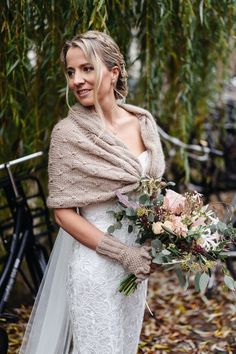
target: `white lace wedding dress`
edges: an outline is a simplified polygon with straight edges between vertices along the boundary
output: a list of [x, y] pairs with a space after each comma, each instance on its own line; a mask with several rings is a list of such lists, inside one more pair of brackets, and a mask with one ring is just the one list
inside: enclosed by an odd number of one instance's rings
[[[72, 254], [69, 261], [66, 283], [66, 290], [72, 327], [73, 339], [73, 354], [136, 354], [143, 320], [148, 280], [143, 281], [138, 287], [134, 294], [127, 297], [120, 293], [117, 289], [122, 278], [128, 274], [118, 262], [107, 257], [98, 254], [74, 239]], [[114, 223], [114, 219], [107, 211], [115, 209], [115, 200], [85, 207], [80, 210], [80, 214], [101, 230], [105, 232], [110, 225]], [[135, 242], [137, 234], [125, 232], [123, 228], [114, 232], [114, 236], [126, 244], [139, 246]], [[140, 162], [143, 168], [143, 175], [147, 167], [148, 159], [148, 152], [144, 151], [139, 157]]]

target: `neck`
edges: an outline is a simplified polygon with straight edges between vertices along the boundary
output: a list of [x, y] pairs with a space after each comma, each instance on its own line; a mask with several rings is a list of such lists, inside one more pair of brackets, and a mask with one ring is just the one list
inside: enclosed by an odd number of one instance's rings
[[119, 107], [118, 106], [113, 93], [112, 97], [109, 93], [107, 96], [103, 97], [103, 99], [99, 102], [103, 115], [103, 116], [108, 123], [112, 123], [114, 121], [116, 113]]
[[121, 108], [118, 105], [115, 99], [115, 97], [107, 97], [106, 99], [99, 103], [102, 110], [104, 121], [105, 119], [105, 124], [107, 128], [113, 132], [113, 134], [117, 134], [119, 128], [120, 118], [120, 112]]

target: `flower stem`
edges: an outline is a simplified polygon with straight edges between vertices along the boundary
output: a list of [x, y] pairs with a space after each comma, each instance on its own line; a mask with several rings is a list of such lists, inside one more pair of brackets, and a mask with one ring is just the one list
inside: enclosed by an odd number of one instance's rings
[[121, 281], [119, 288], [119, 292], [120, 292], [126, 295], [126, 296], [132, 294], [136, 289], [137, 288], [137, 284], [135, 283], [136, 277], [134, 274], [129, 274], [128, 276]]

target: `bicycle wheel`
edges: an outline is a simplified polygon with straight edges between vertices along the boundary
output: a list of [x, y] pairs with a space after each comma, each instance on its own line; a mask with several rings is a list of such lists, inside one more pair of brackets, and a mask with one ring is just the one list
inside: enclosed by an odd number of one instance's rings
[[36, 244], [34, 243], [30, 245], [30, 246], [27, 250], [26, 256], [26, 260], [31, 276], [34, 286], [35, 295], [36, 295], [46, 269], [48, 258], [46, 250], [42, 245]]

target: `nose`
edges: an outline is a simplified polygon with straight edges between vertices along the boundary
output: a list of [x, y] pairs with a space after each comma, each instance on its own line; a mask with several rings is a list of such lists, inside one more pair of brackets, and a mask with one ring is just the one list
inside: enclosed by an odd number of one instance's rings
[[85, 81], [85, 80], [80, 72], [76, 71], [74, 75], [74, 81], [73, 79], [74, 85], [75, 85], [77, 86], [84, 83]]

